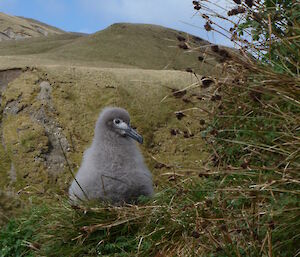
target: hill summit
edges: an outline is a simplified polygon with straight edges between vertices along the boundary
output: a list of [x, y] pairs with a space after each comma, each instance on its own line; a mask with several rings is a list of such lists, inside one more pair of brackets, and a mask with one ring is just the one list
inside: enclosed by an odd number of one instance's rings
[[101, 60], [107, 62], [118, 63], [146, 69], [185, 69], [187, 66], [197, 62], [199, 53], [188, 51], [184, 51], [178, 47], [179, 42], [177, 37], [185, 38], [191, 44], [197, 47], [208, 45], [210, 43], [195, 36], [190, 35], [186, 33], [156, 25], [144, 24], [118, 23], [112, 25], [105, 29], [88, 36], [76, 39], [71, 43], [52, 50], [50, 55], [65, 59], [70, 59], [81, 61], [94, 61]]
[[[10, 16], [1, 14], [5, 21], [0, 28], [0, 34], [2, 39], [16, 39], [23, 38], [23, 40], [6, 40], [0, 43], [0, 55], [3, 59], [3, 64], [0, 63], [0, 68], [19, 67], [34, 65], [69, 65], [108, 68], [137, 68], [159, 70], [188, 70], [204, 75], [208, 75], [215, 72], [210, 69], [219, 62], [218, 58], [212, 54], [209, 42], [193, 35], [172, 29], [156, 25], [146, 24], [120, 23], [114, 24], [105, 29], [89, 35], [77, 33], [69, 33], [30, 19]], [[6, 31], [14, 31], [9, 33]]]

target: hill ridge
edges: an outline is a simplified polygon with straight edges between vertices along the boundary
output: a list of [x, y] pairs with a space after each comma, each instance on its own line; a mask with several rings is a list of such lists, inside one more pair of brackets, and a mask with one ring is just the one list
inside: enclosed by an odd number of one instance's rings
[[[42, 27], [50, 31], [47, 37], [41, 37], [41, 31], [34, 35], [25, 35], [22, 40], [11, 40], [0, 43], [0, 56], [7, 56], [12, 61], [8, 66], [24, 64], [27, 66], [33, 65], [40, 65], [55, 64], [68, 65], [72, 64], [92, 67], [134, 67], [143, 69], [162, 70], [188, 70], [203, 75], [210, 75], [216, 72], [210, 68], [220, 62], [220, 58], [211, 50], [211, 43], [203, 39], [191, 34], [155, 24], [122, 22], [113, 24], [104, 29], [88, 35], [60, 31], [53, 31], [52, 27], [38, 21], [28, 18], [8, 16], [0, 12], [0, 17], [6, 18], [6, 24], [16, 22], [14, 31], [19, 32], [26, 29], [29, 34], [37, 28]], [[2, 23], [2, 30], [4, 26]]]

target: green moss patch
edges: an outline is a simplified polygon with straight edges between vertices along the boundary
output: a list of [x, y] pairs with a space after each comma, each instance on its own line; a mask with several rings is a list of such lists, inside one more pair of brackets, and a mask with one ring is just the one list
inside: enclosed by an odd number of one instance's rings
[[17, 188], [19, 189], [27, 185], [33, 186], [38, 185], [41, 187], [47, 180], [47, 173], [45, 172], [43, 163], [38, 162], [36, 158], [40, 156], [44, 152], [48, 150], [48, 139], [43, 128], [38, 124], [31, 120], [30, 116], [26, 115], [20, 115], [16, 116], [10, 115], [3, 121], [3, 136], [5, 144], [7, 147], [7, 153], [9, 154], [10, 158], [14, 164], [17, 174]]
[[0, 142], [0, 174], [1, 178], [0, 183], [0, 188], [3, 188], [8, 183], [9, 179], [9, 171], [11, 167], [11, 162], [9, 157], [7, 153], [4, 148], [4, 147]]

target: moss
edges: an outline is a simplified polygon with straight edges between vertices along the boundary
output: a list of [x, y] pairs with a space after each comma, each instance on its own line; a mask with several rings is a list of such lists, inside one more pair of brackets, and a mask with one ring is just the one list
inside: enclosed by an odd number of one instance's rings
[[36, 100], [36, 96], [39, 91], [38, 81], [39, 81], [38, 71], [34, 71], [26, 72], [9, 84], [7, 88], [3, 93], [2, 107], [12, 104], [18, 111], [18, 113], [11, 113], [8, 111], [2, 120], [3, 134], [3, 141], [7, 148], [6, 155], [13, 163], [17, 174], [17, 179], [15, 186], [18, 190], [27, 185], [38, 185], [42, 189], [43, 184], [47, 182], [47, 174], [44, 169], [44, 164], [37, 160], [41, 153], [48, 151], [48, 140], [43, 127], [31, 118], [31, 114], [37, 111], [41, 104]]
[[17, 174], [16, 188], [19, 189], [26, 185], [39, 185], [40, 188], [45, 183], [47, 183], [47, 175], [42, 164], [35, 159], [40, 156], [44, 152], [48, 150], [48, 139], [42, 126], [31, 120], [30, 116], [23, 114], [18, 116], [12, 115], [8, 115], [3, 121], [3, 137], [10, 158], [14, 164]]
[[0, 142], [0, 178], [1, 176], [0, 184], [0, 188], [3, 188], [8, 183], [9, 179], [9, 171], [11, 166], [11, 162], [9, 157], [7, 153], [4, 148], [4, 147]]
[[39, 86], [37, 85], [38, 79], [39, 79], [36, 71], [32, 71], [34, 72], [26, 72], [21, 75], [15, 80], [11, 83], [9, 85], [2, 95], [2, 107], [6, 106], [9, 103], [13, 101], [18, 101], [17, 106], [18, 104], [18, 109], [20, 110], [34, 103], [35, 99], [36, 96], [39, 91]]

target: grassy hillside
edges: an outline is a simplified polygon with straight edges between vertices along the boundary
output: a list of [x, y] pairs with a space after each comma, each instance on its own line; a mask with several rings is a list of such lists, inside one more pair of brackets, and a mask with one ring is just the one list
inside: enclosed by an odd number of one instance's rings
[[[80, 66], [111, 67], [134, 67], [147, 69], [184, 70], [191, 67], [196, 73], [203, 75], [216, 75], [218, 68], [214, 67], [220, 60], [210, 55], [211, 51], [208, 42], [194, 36], [174, 30], [158, 26], [141, 24], [115, 24], [104, 30], [88, 36], [84, 36], [75, 34], [66, 34], [22, 40], [22, 42], [4, 42], [0, 43], [0, 53], [6, 60], [2, 62], [8, 67], [31, 65], [64, 64], [70, 64]], [[183, 45], [189, 47], [197, 48], [197, 51], [192, 51], [188, 49], [182, 51], [178, 45]], [[185, 37], [185, 42], [179, 41], [177, 37]]]
[[178, 43], [177, 36], [183, 36], [191, 39], [191, 44], [198, 46], [208, 45], [208, 42], [194, 37], [181, 32], [154, 25], [134, 24], [127, 24], [115, 24], [104, 30], [96, 33], [88, 37], [81, 38], [68, 45], [55, 49], [49, 53], [53, 58], [66, 59], [72, 58], [79, 61], [84, 61], [88, 60], [95, 61], [100, 59], [104, 61], [126, 64], [142, 68], [151, 69], [184, 69], [191, 66], [198, 67], [199, 62], [197, 58], [200, 53], [194, 53], [187, 51], [183, 52], [177, 47]]
[[0, 12], [0, 41], [4, 40], [19, 39], [29, 38], [32, 37], [45, 36], [53, 34], [61, 34], [65, 32], [54, 27], [41, 23], [31, 19], [26, 19], [21, 17], [11, 16]]

